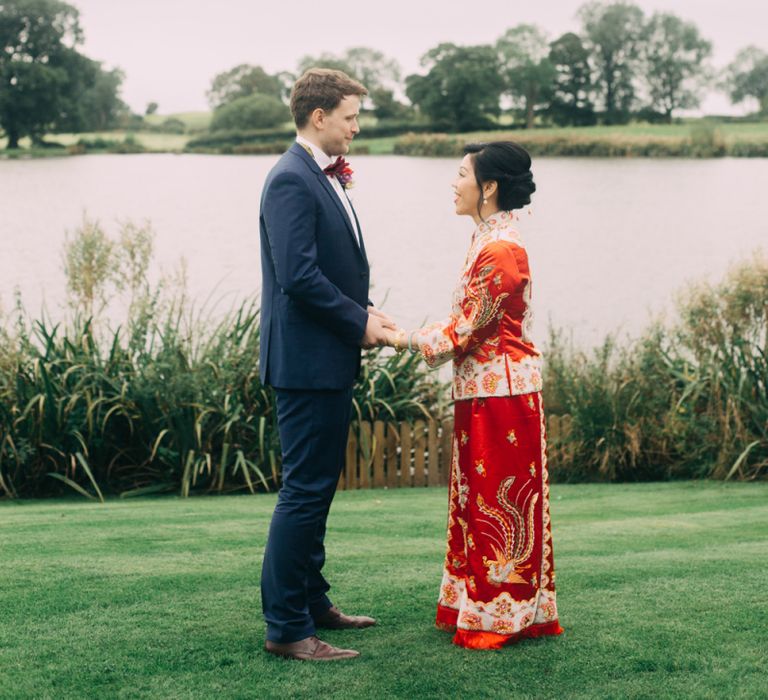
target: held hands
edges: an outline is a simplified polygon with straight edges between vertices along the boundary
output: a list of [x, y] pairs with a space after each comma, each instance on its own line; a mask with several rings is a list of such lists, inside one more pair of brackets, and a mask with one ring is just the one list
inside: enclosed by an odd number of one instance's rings
[[391, 317], [374, 307], [370, 306], [367, 308], [369, 314], [364, 335], [361, 341], [362, 347], [366, 349], [392, 344], [388, 342], [389, 337], [394, 335], [397, 329], [397, 325]]
[[406, 348], [410, 351], [418, 351], [420, 346], [413, 330], [409, 335], [406, 330], [397, 326], [393, 319], [386, 314], [369, 305], [368, 310], [369, 314], [365, 332], [361, 344], [363, 348], [368, 349], [381, 346], [391, 346], [398, 352], [403, 352]]

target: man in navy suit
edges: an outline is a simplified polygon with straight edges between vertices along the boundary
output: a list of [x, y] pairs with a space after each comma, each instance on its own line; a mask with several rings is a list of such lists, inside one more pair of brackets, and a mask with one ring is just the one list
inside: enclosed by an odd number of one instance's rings
[[327, 594], [330, 587], [322, 574], [326, 520], [344, 462], [352, 402], [352, 387], [359, 371], [361, 348], [385, 344], [385, 330], [396, 325], [369, 302], [369, 267], [360, 227], [344, 188], [349, 171], [338, 157], [345, 155], [359, 129], [358, 120], [361, 98], [367, 94], [366, 88], [340, 71], [311, 69], [295, 83], [291, 96], [291, 109], [297, 128], [297, 142], [282, 156], [265, 181], [261, 199], [260, 228], [262, 276], [260, 379], [275, 389], [282, 456], [282, 483], [272, 520], [264, 556], [261, 585], [263, 610], [267, 624], [266, 650], [276, 655], [305, 660], [337, 660], [358, 656], [356, 651], [332, 647], [314, 636], [317, 628], [347, 629], [372, 626], [376, 621], [369, 617], [345, 615], [332, 604]]

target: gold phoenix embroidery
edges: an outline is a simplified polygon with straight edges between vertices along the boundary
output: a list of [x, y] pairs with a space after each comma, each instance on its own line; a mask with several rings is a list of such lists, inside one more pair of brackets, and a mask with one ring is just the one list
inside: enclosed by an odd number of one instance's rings
[[527, 506], [527, 515], [515, 504], [509, 501], [509, 492], [516, 477], [507, 477], [501, 483], [497, 492], [497, 498], [502, 510], [488, 505], [479, 493], [476, 500], [479, 510], [494, 521], [484, 519], [479, 521], [490, 524], [494, 533], [488, 533], [496, 559], [492, 560], [484, 556], [483, 563], [488, 570], [487, 577], [489, 583], [496, 585], [507, 583], [527, 583], [526, 579], [520, 576], [521, 564], [528, 559], [532, 552], [534, 544], [534, 509], [538, 499], [538, 493], [534, 493]]
[[471, 331], [475, 331], [486, 326], [498, 315], [500, 307], [503, 301], [509, 294], [505, 292], [500, 294], [494, 299], [488, 290], [487, 279], [493, 270], [493, 266], [486, 266], [479, 269], [477, 289], [472, 288], [476, 285], [469, 284], [466, 290], [467, 302], [471, 310], [467, 317], [467, 321]]

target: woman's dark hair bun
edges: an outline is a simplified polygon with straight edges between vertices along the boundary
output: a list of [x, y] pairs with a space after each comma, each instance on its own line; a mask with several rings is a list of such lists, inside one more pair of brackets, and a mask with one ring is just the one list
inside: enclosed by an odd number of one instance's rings
[[519, 209], [530, 203], [532, 194], [537, 190], [531, 170], [531, 157], [521, 145], [508, 141], [494, 142], [469, 144], [465, 146], [464, 152], [471, 155], [476, 179], [481, 188], [483, 183], [493, 180], [497, 182], [499, 208], [503, 210]]

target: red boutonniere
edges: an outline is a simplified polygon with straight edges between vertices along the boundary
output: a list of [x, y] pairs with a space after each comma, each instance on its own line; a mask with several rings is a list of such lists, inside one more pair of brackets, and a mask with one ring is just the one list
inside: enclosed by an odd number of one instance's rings
[[353, 171], [346, 160], [340, 155], [335, 162], [325, 168], [323, 172], [326, 174], [337, 178], [344, 189], [351, 189], [354, 185], [353, 178], [352, 180]]

